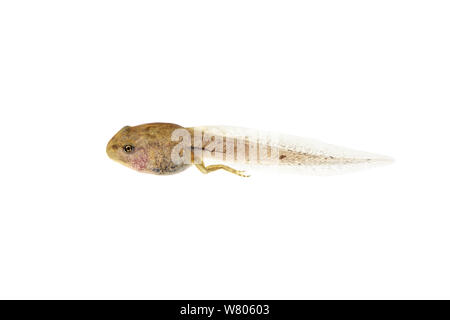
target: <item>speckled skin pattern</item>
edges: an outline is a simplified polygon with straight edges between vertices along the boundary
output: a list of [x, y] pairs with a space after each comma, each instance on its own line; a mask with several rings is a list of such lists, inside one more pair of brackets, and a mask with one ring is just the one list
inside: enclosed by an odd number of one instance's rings
[[[158, 175], [168, 175], [177, 173], [186, 169], [191, 165], [181, 163], [176, 165], [171, 159], [172, 148], [180, 142], [170, 140], [172, 133], [175, 129], [184, 128], [178, 125], [167, 123], [151, 123], [132, 127], [126, 126], [114, 135], [107, 145], [106, 152], [110, 158], [124, 165], [140, 172], [150, 173]], [[130, 153], [125, 152], [124, 147], [128, 145], [134, 148]]]

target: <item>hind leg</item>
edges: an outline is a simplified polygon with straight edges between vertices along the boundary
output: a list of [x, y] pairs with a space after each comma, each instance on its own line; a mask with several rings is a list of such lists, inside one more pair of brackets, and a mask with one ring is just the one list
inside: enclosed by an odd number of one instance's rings
[[249, 175], [245, 175], [245, 171], [240, 171], [232, 168], [228, 166], [219, 164], [220, 165], [213, 165], [205, 166], [203, 162], [203, 161], [199, 164], [195, 164], [195, 165], [202, 173], [207, 174], [214, 171], [219, 170], [221, 169], [237, 175], [243, 177], [249, 177]]

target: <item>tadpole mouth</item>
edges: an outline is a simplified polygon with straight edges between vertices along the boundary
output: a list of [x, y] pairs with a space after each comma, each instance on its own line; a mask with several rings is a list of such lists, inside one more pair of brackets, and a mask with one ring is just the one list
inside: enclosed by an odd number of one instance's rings
[[108, 143], [106, 147], [106, 152], [109, 158], [114, 159], [113, 154], [113, 140], [111, 139]]

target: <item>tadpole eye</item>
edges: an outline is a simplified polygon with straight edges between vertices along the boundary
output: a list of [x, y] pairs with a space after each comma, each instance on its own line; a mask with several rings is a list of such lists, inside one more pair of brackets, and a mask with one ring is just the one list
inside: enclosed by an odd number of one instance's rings
[[134, 146], [130, 145], [125, 145], [123, 148], [124, 152], [129, 153], [133, 151], [134, 150]]

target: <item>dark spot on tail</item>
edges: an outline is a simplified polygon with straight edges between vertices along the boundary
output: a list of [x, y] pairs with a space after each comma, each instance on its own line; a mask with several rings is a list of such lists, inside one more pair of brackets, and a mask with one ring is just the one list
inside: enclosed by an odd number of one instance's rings
[[287, 155], [280, 155], [279, 158], [281, 160], [287, 157], [285, 156]]

